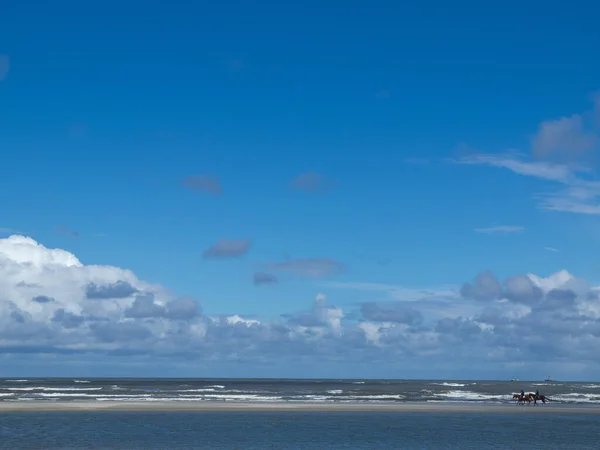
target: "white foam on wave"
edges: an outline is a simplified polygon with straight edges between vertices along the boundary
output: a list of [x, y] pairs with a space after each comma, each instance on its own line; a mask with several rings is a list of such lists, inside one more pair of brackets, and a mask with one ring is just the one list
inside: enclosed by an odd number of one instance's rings
[[[200, 388], [198, 389], [180, 389], [175, 392], [218, 392], [218, 390], [213, 388]], [[166, 392], [168, 393], [170, 391], [160, 391], [162, 392]]]
[[354, 395], [344, 396], [344, 400], [400, 400], [405, 398], [405, 396], [398, 394], [380, 394], [376, 395]]
[[41, 392], [43, 393], [36, 393], [32, 394], [33, 396], [38, 397], [56, 398], [69, 397], [81, 397], [92, 398], [96, 397], [96, 395], [81, 393], [47, 393]]
[[273, 401], [282, 400], [282, 396], [266, 396], [254, 394], [208, 394], [201, 397], [208, 399], [224, 400], [228, 400], [249, 401], [249, 400], [256, 401]]
[[587, 384], [585, 385], [581, 385], [582, 388], [589, 389], [595, 389], [600, 388], [600, 384]]
[[462, 383], [443, 382], [441, 383], [433, 383], [440, 386], [453, 387], [464, 387], [467, 385]]
[[54, 391], [58, 392], [79, 391], [97, 391], [102, 389], [102, 387], [79, 388], [73, 387], [66, 387], [62, 388], [54, 387], [9, 387], [5, 390], [16, 391], [35, 391], [39, 390], [44, 391]]
[[600, 395], [596, 394], [574, 393], [567, 393], [565, 394], [559, 394], [553, 395], [548, 397], [548, 400], [553, 401], [573, 403], [600, 403]]
[[12, 379], [10, 380], [4, 380], [7, 382], [22, 383], [27, 382], [30, 380], [24, 379]]
[[471, 391], [467, 391], [454, 390], [450, 391], [439, 393], [434, 394], [435, 397], [441, 397], [448, 401], [487, 401], [508, 400], [512, 399], [512, 394], [486, 394], [478, 393]]
[[90, 383], [90, 381], [86, 380], [72, 380], [76, 383]]
[[305, 395], [299, 398], [293, 398], [289, 401], [298, 402], [305, 402], [308, 400], [312, 402], [324, 402], [332, 399], [331, 398], [330, 396], [320, 395]]
[[363, 381], [356, 381], [354, 382], [352, 383], [354, 384], [358, 384], [356, 385], [365, 384], [365, 382]]
[[129, 401], [134, 400], [164, 402], [189, 401], [204, 401], [211, 400], [248, 402], [246, 401], [259, 402], [266, 402], [281, 401], [283, 397], [248, 395], [226, 395], [217, 394], [213, 395], [195, 395], [181, 396], [159, 397], [150, 395], [146, 396], [125, 395], [96, 397], [96, 400], [101, 401]]
[[97, 398], [96, 399], [96, 400], [107, 399], [112, 399], [119, 400], [117, 399], [126, 400], [132, 400], [139, 399], [141, 400], [154, 397], [152, 394], [121, 394], [119, 395], [107, 395], [93, 396]]
[[330, 390], [328, 391], [327, 392], [327, 393], [332, 394], [342, 394], [343, 392], [343, 390]]
[[337, 396], [312, 394], [308, 394], [304, 395], [291, 397], [290, 401], [299, 402], [305, 401], [316, 402], [323, 402], [330, 401], [335, 402], [368, 401], [391, 401], [404, 399], [405, 396], [398, 394], [394, 394], [350, 395]]
[[225, 386], [221, 385], [210, 385], [205, 387], [209, 388], [224, 389], [225, 389]]

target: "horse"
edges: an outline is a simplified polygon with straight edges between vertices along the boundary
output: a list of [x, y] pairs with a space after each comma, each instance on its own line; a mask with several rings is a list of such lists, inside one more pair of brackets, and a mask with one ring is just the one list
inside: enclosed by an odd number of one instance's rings
[[541, 394], [537, 396], [534, 395], [533, 398], [534, 402], [534, 406], [536, 406], [538, 400], [541, 400], [544, 405], [548, 399], [549, 400], [545, 395], [541, 395]]
[[530, 393], [528, 393], [523, 396], [520, 395], [522, 394], [517, 393], [513, 395], [513, 399], [517, 399], [517, 404], [523, 404], [526, 402], [530, 405], [532, 400], [534, 400], [534, 394]]

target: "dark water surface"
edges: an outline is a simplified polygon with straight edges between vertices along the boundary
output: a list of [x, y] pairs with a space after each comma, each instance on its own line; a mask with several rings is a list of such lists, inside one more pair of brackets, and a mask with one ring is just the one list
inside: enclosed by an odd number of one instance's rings
[[359, 449], [380, 450], [403, 449], [598, 449], [600, 440], [600, 416], [573, 415], [469, 414], [318, 412], [309, 413], [297, 412], [123, 412], [29, 412], [0, 414], [0, 449], [223, 449], [287, 449], [292, 450]]

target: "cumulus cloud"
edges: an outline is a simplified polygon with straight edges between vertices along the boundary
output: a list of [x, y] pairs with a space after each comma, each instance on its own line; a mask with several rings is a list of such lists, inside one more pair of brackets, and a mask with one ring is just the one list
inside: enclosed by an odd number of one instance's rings
[[326, 296], [320, 292], [316, 297], [310, 311], [302, 313], [292, 314], [285, 315], [289, 323], [300, 327], [300, 332], [313, 336], [320, 336], [325, 333], [332, 332], [339, 335], [342, 329], [342, 321], [344, 314], [343, 309], [333, 306], [326, 305]]
[[488, 270], [477, 275], [473, 284], [469, 283], [464, 283], [460, 291], [463, 297], [481, 301], [489, 301], [498, 299], [502, 293], [502, 288], [499, 282], [490, 270]]
[[534, 305], [538, 303], [542, 300], [544, 294], [540, 287], [535, 284], [531, 278], [525, 275], [516, 275], [505, 280], [504, 285], [504, 297], [513, 301], [530, 305]]
[[217, 195], [222, 194], [223, 190], [220, 180], [214, 176], [203, 174], [197, 175], [192, 175], [182, 178], [182, 185], [188, 189], [200, 191], [204, 192], [208, 194]]
[[[394, 360], [403, 365], [458, 364], [466, 368], [476, 363], [500, 371], [516, 360], [536, 364], [554, 365], [556, 375], [568, 363], [596, 370], [600, 365], [600, 289], [564, 271], [545, 277], [529, 274], [517, 274], [501, 281], [490, 271], [483, 272], [461, 287], [437, 289], [413, 289], [357, 282], [351, 289], [366, 297], [364, 301], [341, 307], [320, 293], [306, 309], [270, 318], [246, 317], [236, 313], [214, 316], [205, 314], [196, 299], [175, 294], [163, 287], [140, 280], [130, 271], [113, 266], [85, 265], [74, 255], [61, 249], [47, 248], [30, 238], [11, 236], [0, 240], [0, 352], [5, 355], [37, 354], [129, 356], [137, 355], [152, 358], [179, 358], [189, 364], [198, 361], [219, 361], [270, 364], [279, 364], [287, 358], [305, 364], [326, 361], [340, 363], [387, 363]], [[388, 299], [367, 300], [378, 291]]]
[[389, 302], [385, 303], [379, 302], [368, 302], [361, 305], [361, 313], [365, 320], [379, 322], [387, 322], [402, 323], [411, 325], [415, 325], [423, 321], [422, 314], [413, 307], [401, 302]]
[[0, 54], [0, 81], [2, 81], [7, 77], [10, 67], [10, 61], [8, 55], [4, 54]]
[[170, 300], [163, 305], [156, 303], [153, 294], [137, 295], [130, 308], [125, 310], [124, 315], [131, 318], [160, 318], [162, 317], [174, 320], [187, 320], [192, 319], [199, 315], [200, 311], [197, 302], [190, 298], [186, 297], [178, 298]]
[[536, 283], [532, 277], [520, 274], [507, 278], [502, 285], [497, 279], [492, 272], [488, 270], [477, 275], [473, 284], [469, 283], [464, 283], [460, 291], [462, 297], [478, 301], [487, 302], [502, 299], [506, 299], [515, 302], [530, 305], [534, 305], [541, 301], [543, 297], [543, 291]]
[[305, 355], [310, 354], [319, 336], [341, 336], [343, 315], [342, 309], [325, 304], [323, 295], [318, 296], [309, 311], [283, 321], [277, 320], [269, 322], [245, 318], [237, 314], [215, 317], [204, 315], [197, 301], [189, 297], [175, 295], [162, 286], [150, 284], [139, 279], [130, 271], [111, 266], [83, 265], [76, 256], [64, 250], [47, 248], [30, 238], [14, 235], [0, 241], [0, 351], [7, 353], [31, 352], [35, 350], [42, 353], [84, 353], [158, 355], [186, 354], [190, 357], [207, 357], [219, 359], [234, 360], [247, 351], [261, 359], [270, 354], [284, 354], [291, 349]]
[[537, 156], [546, 158], [556, 156], [563, 158], [570, 159], [580, 156], [587, 151], [594, 149], [597, 143], [598, 137], [593, 131], [586, 130], [583, 117], [578, 114], [568, 117], [564, 117], [554, 120], [545, 121], [540, 124], [539, 129], [532, 141], [533, 153]]
[[243, 256], [249, 251], [251, 243], [249, 239], [239, 239], [235, 240], [225, 239], [221, 239], [206, 249], [203, 253], [203, 257], [207, 259], [222, 258], [233, 258]]
[[95, 283], [89, 283], [86, 287], [85, 294], [88, 299], [96, 299], [127, 298], [137, 292], [137, 289], [135, 288], [127, 281], [120, 280], [116, 282], [104, 285], [99, 285]]
[[37, 295], [32, 298], [32, 301], [39, 303], [44, 303], [53, 302], [55, 301], [54, 298], [43, 295]]

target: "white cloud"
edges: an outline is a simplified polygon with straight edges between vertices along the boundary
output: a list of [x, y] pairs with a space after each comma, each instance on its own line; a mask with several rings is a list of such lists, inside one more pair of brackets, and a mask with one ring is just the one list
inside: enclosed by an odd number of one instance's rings
[[260, 325], [260, 321], [252, 319], [245, 319], [236, 314], [231, 316], [226, 317], [226, 320], [228, 324], [236, 324], [240, 323], [248, 326], [255, 325]]
[[523, 161], [517, 156], [511, 154], [506, 155], [477, 154], [464, 157], [455, 162], [462, 164], [483, 165], [507, 169], [517, 174], [525, 176], [529, 176], [547, 180], [565, 183], [572, 179], [573, 175], [573, 169], [566, 165], [540, 161]]
[[559, 252], [559, 250], [553, 247], [546, 246], [548, 247], [544, 247], [545, 250], [556, 253], [557, 252]]
[[[491, 272], [483, 272], [464, 288], [414, 289], [372, 283], [328, 284], [329, 289], [352, 289], [365, 300], [345, 308], [329, 304], [324, 293], [318, 294], [309, 308], [272, 319], [248, 318], [235, 313], [216, 317], [206, 316], [197, 302], [191, 298], [178, 296], [161, 286], [140, 280], [133, 272], [112, 266], [86, 265], [68, 251], [47, 248], [30, 238], [13, 236], [0, 240], [0, 352], [4, 355], [28, 354], [30, 359], [45, 355], [70, 355], [73, 359], [93, 355], [113, 358], [143, 356], [147, 362], [159, 358], [192, 365], [199, 361], [220, 361], [228, 363], [261, 364], [315, 363], [324, 361], [340, 363], [422, 364], [427, 361], [437, 364], [459, 364], [464, 368], [476, 363], [501, 368], [511, 361], [515, 350], [532, 365], [537, 361], [559, 366], [565, 361], [595, 367], [600, 364], [600, 290], [563, 270], [545, 278], [530, 274], [514, 276], [500, 283]], [[382, 295], [381, 299], [372, 299], [373, 293]]]
[[590, 170], [586, 167], [538, 161], [524, 161], [513, 155], [486, 155], [470, 155], [455, 162], [462, 164], [475, 165], [484, 165], [503, 168], [510, 170], [514, 173], [557, 183], [557, 188], [552, 191], [534, 195], [541, 210], [556, 211], [595, 215], [600, 213], [600, 182], [588, 177], [584, 178], [583, 174], [589, 174]]
[[0, 348], [6, 353], [18, 353], [22, 351], [46, 353], [82, 352], [160, 354], [186, 353], [224, 359], [250, 351], [262, 353], [286, 352], [277, 345], [293, 342], [296, 347], [307, 345], [317, 336], [341, 336], [344, 312], [338, 307], [326, 305], [324, 295], [319, 295], [310, 311], [283, 323], [244, 318], [237, 314], [216, 318], [203, 315], [199, 303], [188, 297], [176, 296], [166, 288], [140, 280], [133, 272], [112, 266], [85, 265], [74, 255], [64, 250], [47, 248], [28, 237], [13, 235], [0, 241]]
[[523, 232], [526, 229], [522, 226], [495, 226], [491, 227], [483, 228], [478, 228], [474, 229], [475, 232], [485, 234], [506, 234]]
[[542, 122], [532, 140], [532, 160], [514, 152], [505, 154], [473, 154], [460, 158], [457, 162], [461, 164], [482, 165], [507, 169], [517, 174], [552, 182], [557, 184], [553, 190], [536, 194], [539, 209], [592, 215], [600, 214], [600, 182], [591, 167], [589, 157], [599, 148], [600, 138], [598, 131], [600, 127], [600, 94], [596, 93], [592, 97], [595, 109], [583, 113]]

